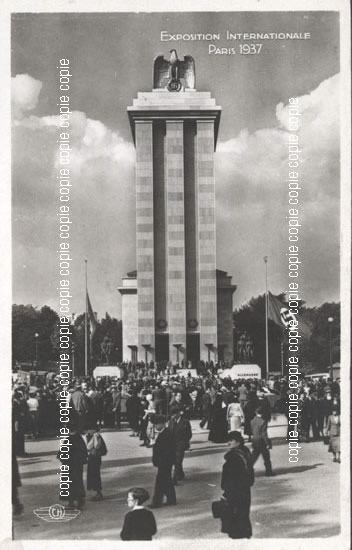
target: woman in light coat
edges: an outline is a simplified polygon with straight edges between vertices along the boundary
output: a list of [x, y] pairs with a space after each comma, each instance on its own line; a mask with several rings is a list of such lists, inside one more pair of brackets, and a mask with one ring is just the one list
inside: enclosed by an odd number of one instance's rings
[[244, 422], [244, 416], [242, 408], [238, 398], [234, 397], [228, 406], [227, 410], [228, 432], [237, 431], [241, 431], [241, 427]]
[[340, 432], [341, 424], [339, 412], [338, 407], [334, 406], [332, 411], [332, 415], [328, 416], [327, 431], [330, 438], [329, 444], [329, 448], [333, 454], [333, 461], [340, 463]]
[[148, 403], [148, 407], [145, 411], [144, 417], [142, 418], [148, 418], [147, 431], [149, 442], [148, 447], [153, 445], [155, 441], [155, 427], [153, 421], [156, 412], [155, 405], [155, 404], [153, 400], [152, 394], [147, 394], [146, 399]]

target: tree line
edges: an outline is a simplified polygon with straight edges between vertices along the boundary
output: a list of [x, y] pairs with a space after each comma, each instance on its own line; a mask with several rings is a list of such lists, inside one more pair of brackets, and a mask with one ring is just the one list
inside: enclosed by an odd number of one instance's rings
[[[12, 355], [13, 365], [20, 364], [32, 365], [36, 370], [38, 360], [38, 370], [50, 370], [58, 360], [59, 352], [59, 315], [47, 305], [39, 309], [29, 305], [13, 305], [12, 312]], [[122, 321], [115, 318], [106, 313], [104, 318], [98, 320], [92, 344], [92, 348], [88, 347], [91, 365], [106, 364], [107, 360], [106, 352], [108, 351], [108, 357], [111, 365], [122, 361]], [[76, 374], [80, 375], [84, 374], [85, 346], [85, 313], [77, 316], [72, 323], [71, 350], [71, 358], [74, 357]]]
[[[30, 305], [13, 305], [12, 326], [12, 354], [13, 364], [29, 364], [36, 368], [38, 359], [38, 370], [47, 370], [57, 362], [59, 353], [59, 315], [47, 305], [39, 309]], [[313, 329], [309, 340], [300, 339], [300, 354], [301, 364], [306, 373], [325, 371], [330, 363], [330, 330], [331, 332], [332, 363], [340, 362], [340, 303], [325, 303], [318, 307], [308, 307], [303, 303], [299, 312]], [[237, 358], [236, 345], [242, 334], [246, 333], [253, 341], [253, 363], [265, 367], [265, 296], [261, 295], [253, 298], [246, 304], [233, 312], [234, 354], [235, 362]], [[116, 364], [122, 361], [122, 322], [106, 313], [104, 318], [97, 320], [97, 325], [89, 355], [91, 365], [104, 364]], [[288, 353], [288, 341], [286, 332], [269, 319], [269, 371], [281, 371], [281, 364], [286, 364]], [[74, 356], [76, 374], [84, 374], [85, 342], [85, 313], [77, 316], [72, 322], [71, 352]], [[285, 304], [284, 294], [276, 296]], [[332, 324], [327, 320], [333, 318]]]
[[[316, 372], [325, 372], [330, 363], [330, 329], [331, 331], [331, 341], [332, 363], [340, 362], [340, 303], [325, 303], [317, 307], [308, 307], [302, 302], [299, 313], [312, 328], [312, 333], [309, 340], [301, 339], [299, 346], [300, 363], [305, 373]], [[265, 331], [265, 294], [253, 298], [246, 304], [233, 312], [234, 339], [235, 343], [244, 332], [253, 339], [253, 362], [262, 367], [265, 366], [265, 347], [266, 342]], [[288, 356], [288, 336], [285, 330], [269, 319], [268, 326], [269, 371], [281, 371], [281, 363], [286, 364]], [[281, 294], [276, 297], [286, 306], [285, 294]], [[233, 353], [236, 360], [236, 345]], [[330, 324], [328, 318], [334, 319]]]

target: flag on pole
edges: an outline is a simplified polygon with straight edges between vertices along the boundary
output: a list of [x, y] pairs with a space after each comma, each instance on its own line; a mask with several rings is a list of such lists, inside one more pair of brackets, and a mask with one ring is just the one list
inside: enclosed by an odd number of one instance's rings
[[88, 291], [87, 292], [87, 300], [88, 318], [90, 322], [90, 347], [92, 352], [92, 346], [94, 334], [96, 330], [97, 326], [97, 322], [90, 302]]
[[302, 338], [309, 339], [311, 336], [312, 332], [311, 328], [301, 315], [292, 313], [287, 306], [283, 304], [280, 300], [273, 295], [268, 291], [268, 318], [272, 320], [276, 324], [282, 328], [287, 329], [291, 320], [297, 321], [297, 330], [299, 334]]

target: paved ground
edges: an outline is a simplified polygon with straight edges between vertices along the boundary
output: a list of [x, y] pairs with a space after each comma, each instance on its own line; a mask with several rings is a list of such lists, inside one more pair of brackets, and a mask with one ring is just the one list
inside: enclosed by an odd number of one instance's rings
[[[109, 452], [103, 459], [102, 477], [105, 500], [101, 502], [87, 502], [85, 510], [75, 519], [66, 523], [49, 523], [37, 518], [32, 511], [38, 507], [49, 506], [58, 502], [58, 478], [57, 441], [53, 439], [25, 442], [29, 457], [18, 459], [22, 480], [20, 496], [25, 508], [24, 514], [14, 520], [14, 539], [118, 539], [124, 516], [127, 511], [126, 498], [128, 489], [133, 486], [143, 486], [152, 492], [156, 472], [151, 463], [151, 450], [141, 446], [138, 438], [129, 437], [131, 432], [126, 429], [120, 432], [103, 431]], [[330, 537], [339, 533], [339, 464], [332, 462], [331, 456], [322, 442], [303, 443], [297, 466], [288, 462], [285, 418], [278, 414], [269, 429], [269, 434], [273, 441], [271, 456], [276, 478], [266, 478], [261, 457], [256, 464], [256, 481], [252, 491], [251, 518], [254, 538]], [[221, 495], [220, 476], [226, 444], [218, 445], [208, 441], [208, 432], [199, 428], [198, 422], [192, 421], [193, 431], [192, 450], [186, 453], [184, 467], [187, 478], [183, 484], [176, 487], [178, 505], [154, 510], [158, 527], [158, 539], [188, 539], [193, 538], [223, 539], [227, 537], [220, 533], [220, 523], [211, 516], [210, 503]]]

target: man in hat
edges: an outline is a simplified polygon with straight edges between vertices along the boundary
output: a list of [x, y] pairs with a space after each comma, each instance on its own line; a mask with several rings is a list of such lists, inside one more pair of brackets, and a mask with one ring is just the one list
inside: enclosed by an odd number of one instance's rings
[[166, 413], [166, 396], [165, 389], [163, 385], [159, 383], [157, 383], [155, 388], [152, 392], [153, 399], [155, 407], [157, 414], [162, 414], [162, 415]]
[[78, 509], [83, 509], [85, 502], [85, 491], [83, 479], [83, 466], [87, 463], [88, 457], [87, 447], [84, 439], [83, 439], [74, 422], [70, 422], [69, 429], [69, 436], [64, 437], [69, 441], [69, 452], [58, 451], [57, 456], [61, 462], [69, 467], [70, 484], [69, 489], [65, 491], [66, 495], [60, 494], [60, 500], [68, 500], [68, 508], [74, 508], [76, 503]]
[[89, 391], [87, 395], [90, 403], [92, 403], [90, 407], [92, 412], [92, 419], [90, 427], [94, 429], [97, 425], [102, 427], [104, 424], [104, 401], [102, 392], [96, 388]]
[[211, 389], [208, 387], [203, 395], [202, 396], [201, 401], [202, 419], [201, 417], [200, 427], [203, 429], [206, 423], [209, 430], [210, 424], [211, 408], [212, 402]]
[[268, 423], [270, 422], [271, 418], [271, 407], [270, 402], [267, 397], [266, 397], [264, 392], [258, 389], [257, 392], [257, 408], [261, 406], [262, 412], [262, 418]]
[[118, 388], [116, 384], [111, 385], [112, 405], [112, 411], [114, 415], [114, 426], [117, 430], [121, 428], [121, 393], [120, 388]]
[[192, 431], [190, 423], [184, 416], [183, 411], [180, 410], [174, 414], [169, 422], [168, 427], [173, 437], [175, 446], [175, 466], [173, 478], [174, 485], [177, 485], [179, 481], [185, 480], [185, 475], [183, 469], [183, 461], [186, 449], [189, 449], [190, 443], [192, 436]]
[[175, 395], [174, 399], [170, 401], [169, 412], [171, 416], [172, 416], [180, 412], [180, 411], [184, 411], [185, 406], [184, 408], [183, 397], [181, 391], [177, 389]]
[[157, 473], [155, 482], [154, 493], [151, 508], [161, 507], [164, 495], [166, 496], [168, 505], [176, 505], [176, 496], [171, 474], [172, 468], [175, 463], [175, 445], [174, 440], [170, 431], [166, 426], [167, 417], [160, 415], [155, 415], [154, 420], [155, 428], [158, 435], [157, 436], [153, 449], [152, 461], [154, 466], [157, 467]]
[[262, 455], [264, 461], [265, 469], [265, 476], [271, 476], [276, 475], [272, 472], [272, 468], [269, 449], [273, 448], [272, 447], [271, 442], [268, 436], [267, 431], [267, 421], [263, 417], [263, 410], [261, 407], [257, 407], [255, 412], [256, 416], [251, 420], [250, 424], [252, 433], [253, 441], [252, 461], [254, 465], [259, 456]]
[[89, 410], [89, 405], [88, 398], [85, 392], [87, 388], [86, 382], [81, 384], [77, 383], [75, 387], [75, 391], [71, 395], [71, 401], [74, 409], [75, 415], [75, 420], [77, 431], [80, 434], [84, 432], [85, 428], [87, 415]]
[[164, 380], [162, 383], [163, 386], [165, 391], [166, 401], [166, 414], [168, 417], [169, 413], [170, 401], [171, 401], [173, 393], [172, 394], [172, 390], [168, 382]]
[[221, 531], [233, 539], [250, 538], [252, 534], [252, 529], [250, 519], [251, 487], [254, 482], [254, 474], [250, 451], [245, 445], [240, 431], [231, 431], [229, 434], [229, 451], [224, 455], [225, 462], [222, 469], [221, 485], [227, 504], [227, 508], [221, 519], [222, 527]]

